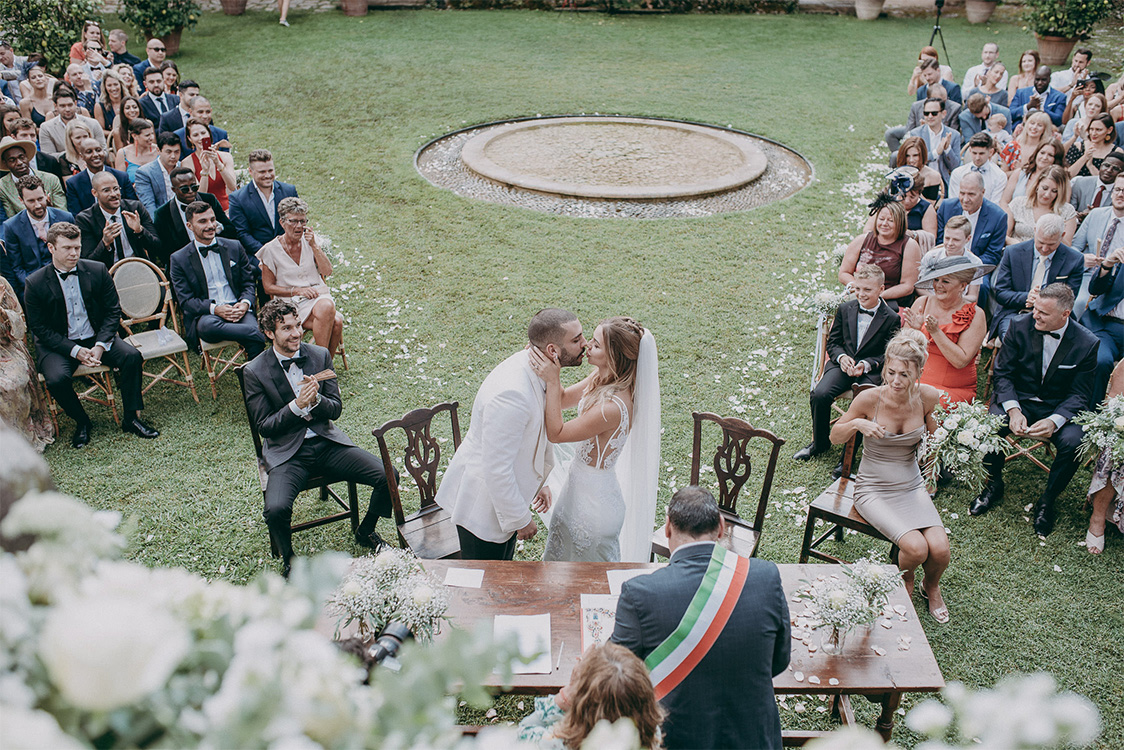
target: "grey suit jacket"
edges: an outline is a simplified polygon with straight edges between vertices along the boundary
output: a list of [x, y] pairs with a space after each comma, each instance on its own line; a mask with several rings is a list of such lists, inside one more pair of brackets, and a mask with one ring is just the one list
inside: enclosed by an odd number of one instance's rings
[[[683, 748], [782, 748], [780, 717], [774, 697], [772, 678], [786, 669], [789, 663], [791, 634], [788, 608], [777, 565], [754, 557], [738, 602], [714, 644], [694, 669], [660, 702], [669, 714], [663, 726], [665, 744], [668, 750]], [[615, 627], [611, 640], [627, 647], [643, 660], [676, 629], [701, 582], [713, 553], [712, 543], [676, 549], [667, 567], [625, 582], [618, 602]]]
[[[43, 123], [39, 130], [40, 149], [50, 155], [57, 157], [65, 155], [66, 138], [65, 133], [66, 125], [58, 116]], [[92, 137], [105, 147], [106, 143], [105, 135], [103, 130], [96, 120], [80, 114], [75, 117], [90, 130]]]
[[[962, 107], [957, 102], [950, 100], [946, 100], [946, 114], [944, 119], [944, 123], [951, 128], [959, 130], [959, 117]], [[914, 102], [911, 106], [907, 122], [907, 131], [918, 127], [924, 124], [922, 114], [922, 110], [926, 100], [919, 100]]]
[[[333, 422], [343, 411], [337, 380], [333, 379], [323, 381], [320, 386], [320, 401], [311, 410], [307, 419], [294, 412], [288, 404], [296, 399], [293, 390], [273, 350], [271, 346], [244, 367], [245, 395], [249, 412], [263, 441], [262, 456], [267, 471], [289, 460], [303, 444], [307, 430], [341, 445], [350, 446], [355, 444]], [[331, 359], [327, 350], [313, 344], [301, 343], [299, 354], [308, 357], [301, 370], [310, 375], [331, 368]]]
[[[1074, 238], [1072, 249], [1082, 253], [1095, 253], [1097, 249], [1097, 241], [1103, 238], [1110, 223], [1114, 216], [1113, 208], [1109, 203], [1096, 209], [1091, 210], [1082, 223]], [[1124, 223], [1117, 225], [1116, 234], [1124, 233]], [[1115, 234], [1113, 244], [1119, 246], [1120, 242], [1115, 240]]]
[[[1087, 175], [1074, 178], [1071, 183], [1071, 194], [1070, 203], [1079, 213], [1089, 208], [1101, 183], [1099, 175]], [[1112, 185], [1107, 185], [1101, 199], [1101, 207], [1111, 206], [1111, 191]]]

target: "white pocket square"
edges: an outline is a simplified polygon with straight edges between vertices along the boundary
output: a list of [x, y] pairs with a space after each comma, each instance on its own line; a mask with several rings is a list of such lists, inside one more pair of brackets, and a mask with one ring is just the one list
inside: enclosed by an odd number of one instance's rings
[[1077, 366], [1073, 364], [1070, 365], [1060, 364], [1059, 364], [1058, 369], [1073, 369]]
[[229, 263], [230, 267], [235, 267], [236, 265], [235, 261], [231, 260]]

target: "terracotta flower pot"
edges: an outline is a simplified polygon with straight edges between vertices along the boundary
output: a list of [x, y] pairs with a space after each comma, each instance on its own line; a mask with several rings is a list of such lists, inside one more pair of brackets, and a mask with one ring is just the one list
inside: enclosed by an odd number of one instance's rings
[[247, 5], [247, 0], [221, 0], [221, 4], [224, 14], [229, 15], [241, 15], [245, 12]]
[[997, 4], [996, 0], [966, 0], [966, 16], [970, 23], [977, 24], [986, 23], [993, 14]]
[[1038, 49], [1042, 64], [1053, 67], [1064, 66], [1068, 59], [1071, 51], [1077, 42], [1077, 38], [1040, 35], [1036, 35]]
[[367, 0], [341, 0], [341, 7], [345, 15], [350, 16], [363, 16], [367, 14], [368, 10], [368, 5]]
[[855, 10], [857, 18], [861, 20], [876, 20], [880, 15], [884, 5], [884, 0], [856, 0], [855, 5]]

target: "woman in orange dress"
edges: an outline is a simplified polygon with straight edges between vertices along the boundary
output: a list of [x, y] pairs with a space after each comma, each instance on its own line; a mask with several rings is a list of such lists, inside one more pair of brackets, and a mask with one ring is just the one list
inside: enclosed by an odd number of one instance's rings
[[975, 399], [977, 390], [976, 362], [986, 335], [985, 312], [974, 303], [965, 299], [965, 291], [973, 280], [987, 273], [994, 268], [966, 255], [942, 258], [916, 283], [919, 288], [932, 288], [932, 294], [920, 297], [911, 307], [902, 312], [903, 324], [921, 331], [929, 341], [929, 355], [919, 381], [942, 391], [941, 402], [947, 404]]

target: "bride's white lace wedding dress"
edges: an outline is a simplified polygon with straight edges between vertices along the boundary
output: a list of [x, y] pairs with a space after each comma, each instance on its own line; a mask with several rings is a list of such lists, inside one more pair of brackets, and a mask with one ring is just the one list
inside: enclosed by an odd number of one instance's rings
[[[625, 520], [625, 504], [615, 465], [629, 436], [630, 416], [624, 401], [615, 394], [608, 398], [619, 407], [621, 414], [620, 424], [603, 447], [597, 437], [579, 443], [558, 497], [555, 501], [543, 560], [616, 562], [621, 560], [620, 533]], [[578, 411], [584, 411], [584, 397]], [[604, 409], [605, 401], [598, 407]]]

